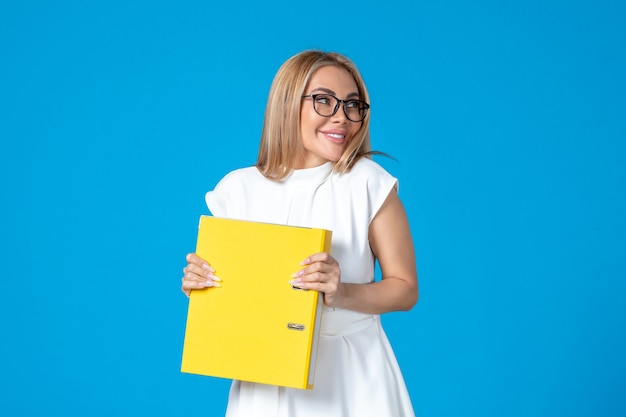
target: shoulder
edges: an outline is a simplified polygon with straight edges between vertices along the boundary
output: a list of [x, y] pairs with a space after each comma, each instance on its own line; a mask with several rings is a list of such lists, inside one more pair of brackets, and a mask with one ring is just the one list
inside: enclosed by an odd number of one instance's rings
[[346, 190], [353, 200], [359, 202], [359, 206], [367, 209], [367, 216], [370, 222], [383, 204], [392, 190], [398, 186], [398, 180], [377, 163], [369, 158], [361, 158], [352, 168], [349, 172], [343, 175], [343, 179], [348, 189]]
[[246, 167], [234, 170], [225, 175], [218, 183], [216, 187], [217, 188], [221, 186], [250, 180], [262, 176], [258, 170], [255, 166]]
[[361, 157], [355, 164], [350, 172], [354, 176], [358, 178], [363, 177], [392, 177], [390, 173], [386, 171], [383, 167], [373, 160], [366, 157]]
[[206, 193], [205, 198], [206, 204], [213, 215], [227, 217], [234, 208], [239, 206], [252, 191], [260, 188], [259, 183], [267, 181], [258, 170], [255, 166], [254, 166], [234, 170], [225, 175], [218, 183], [213, 190]]
[[392, 187], [397, 186], [398, 180], [380, 165], [371, 159], [363, 157], [353, 166], [350, 172], [346, 174], [352, 187], [361, 185], [365, 186], [372, 191], [379, 189], [385, 194], [389, 192]]

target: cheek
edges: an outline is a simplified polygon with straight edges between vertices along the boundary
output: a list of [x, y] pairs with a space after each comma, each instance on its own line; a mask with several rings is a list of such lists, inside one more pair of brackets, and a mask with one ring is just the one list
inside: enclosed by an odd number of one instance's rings
[[355, 126], [351, 129], [350, 134], [350, 140], [352, 141], [356, 135], [357, 135], [360, 130], [361, 126], [359, 125]]
[[309, 130], [315, 129], [315, 117], [307, 112], [306, 111], [302, 111], [300, 119], [300, 128], [303, 133], [306, 131], [311, 131]]
[[326, 120], [320, 120], [319, 116], [311, 118], [302, 120], [301, 126], [301, 130], [302, 134], [305, 134], [311, 136], [316, 136], [319, 132], [325, 125]]

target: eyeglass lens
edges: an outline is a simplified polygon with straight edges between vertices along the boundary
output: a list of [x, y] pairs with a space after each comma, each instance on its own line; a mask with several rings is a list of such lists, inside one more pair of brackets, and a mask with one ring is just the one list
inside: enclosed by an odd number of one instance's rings
[[[313, 95], [313, 102], [315, 111], [322, 116], [329, 117], [335, 114], [339, 107], [340, 103], [334, 96], [321, 94]], [[348, 100], [343, 102], [343, 107], [347, 118], [352, 121], [357, 122], [364, 119], [367, 111], [367, 106], [362, 102], [358, 100]]]

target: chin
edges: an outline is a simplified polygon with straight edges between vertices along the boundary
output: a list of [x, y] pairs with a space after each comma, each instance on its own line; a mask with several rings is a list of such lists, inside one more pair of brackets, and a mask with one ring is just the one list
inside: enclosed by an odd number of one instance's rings
[[333, 155], [326, 158], [328, 162], [329, 161], [335, 163], [339, 161], [341, 158], [343, 154], [338, 154], [340, 155]]

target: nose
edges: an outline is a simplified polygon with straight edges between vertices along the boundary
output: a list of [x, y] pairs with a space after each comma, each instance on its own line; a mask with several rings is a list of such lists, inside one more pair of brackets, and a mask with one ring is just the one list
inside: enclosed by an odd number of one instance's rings
[[336, 123], [346, 123], [348, 119], [347, 118], [345, 111], [344, 102], [340, 102], [338, 103], [339, 107], [335, 113], [331, 117], [331, 122]]

